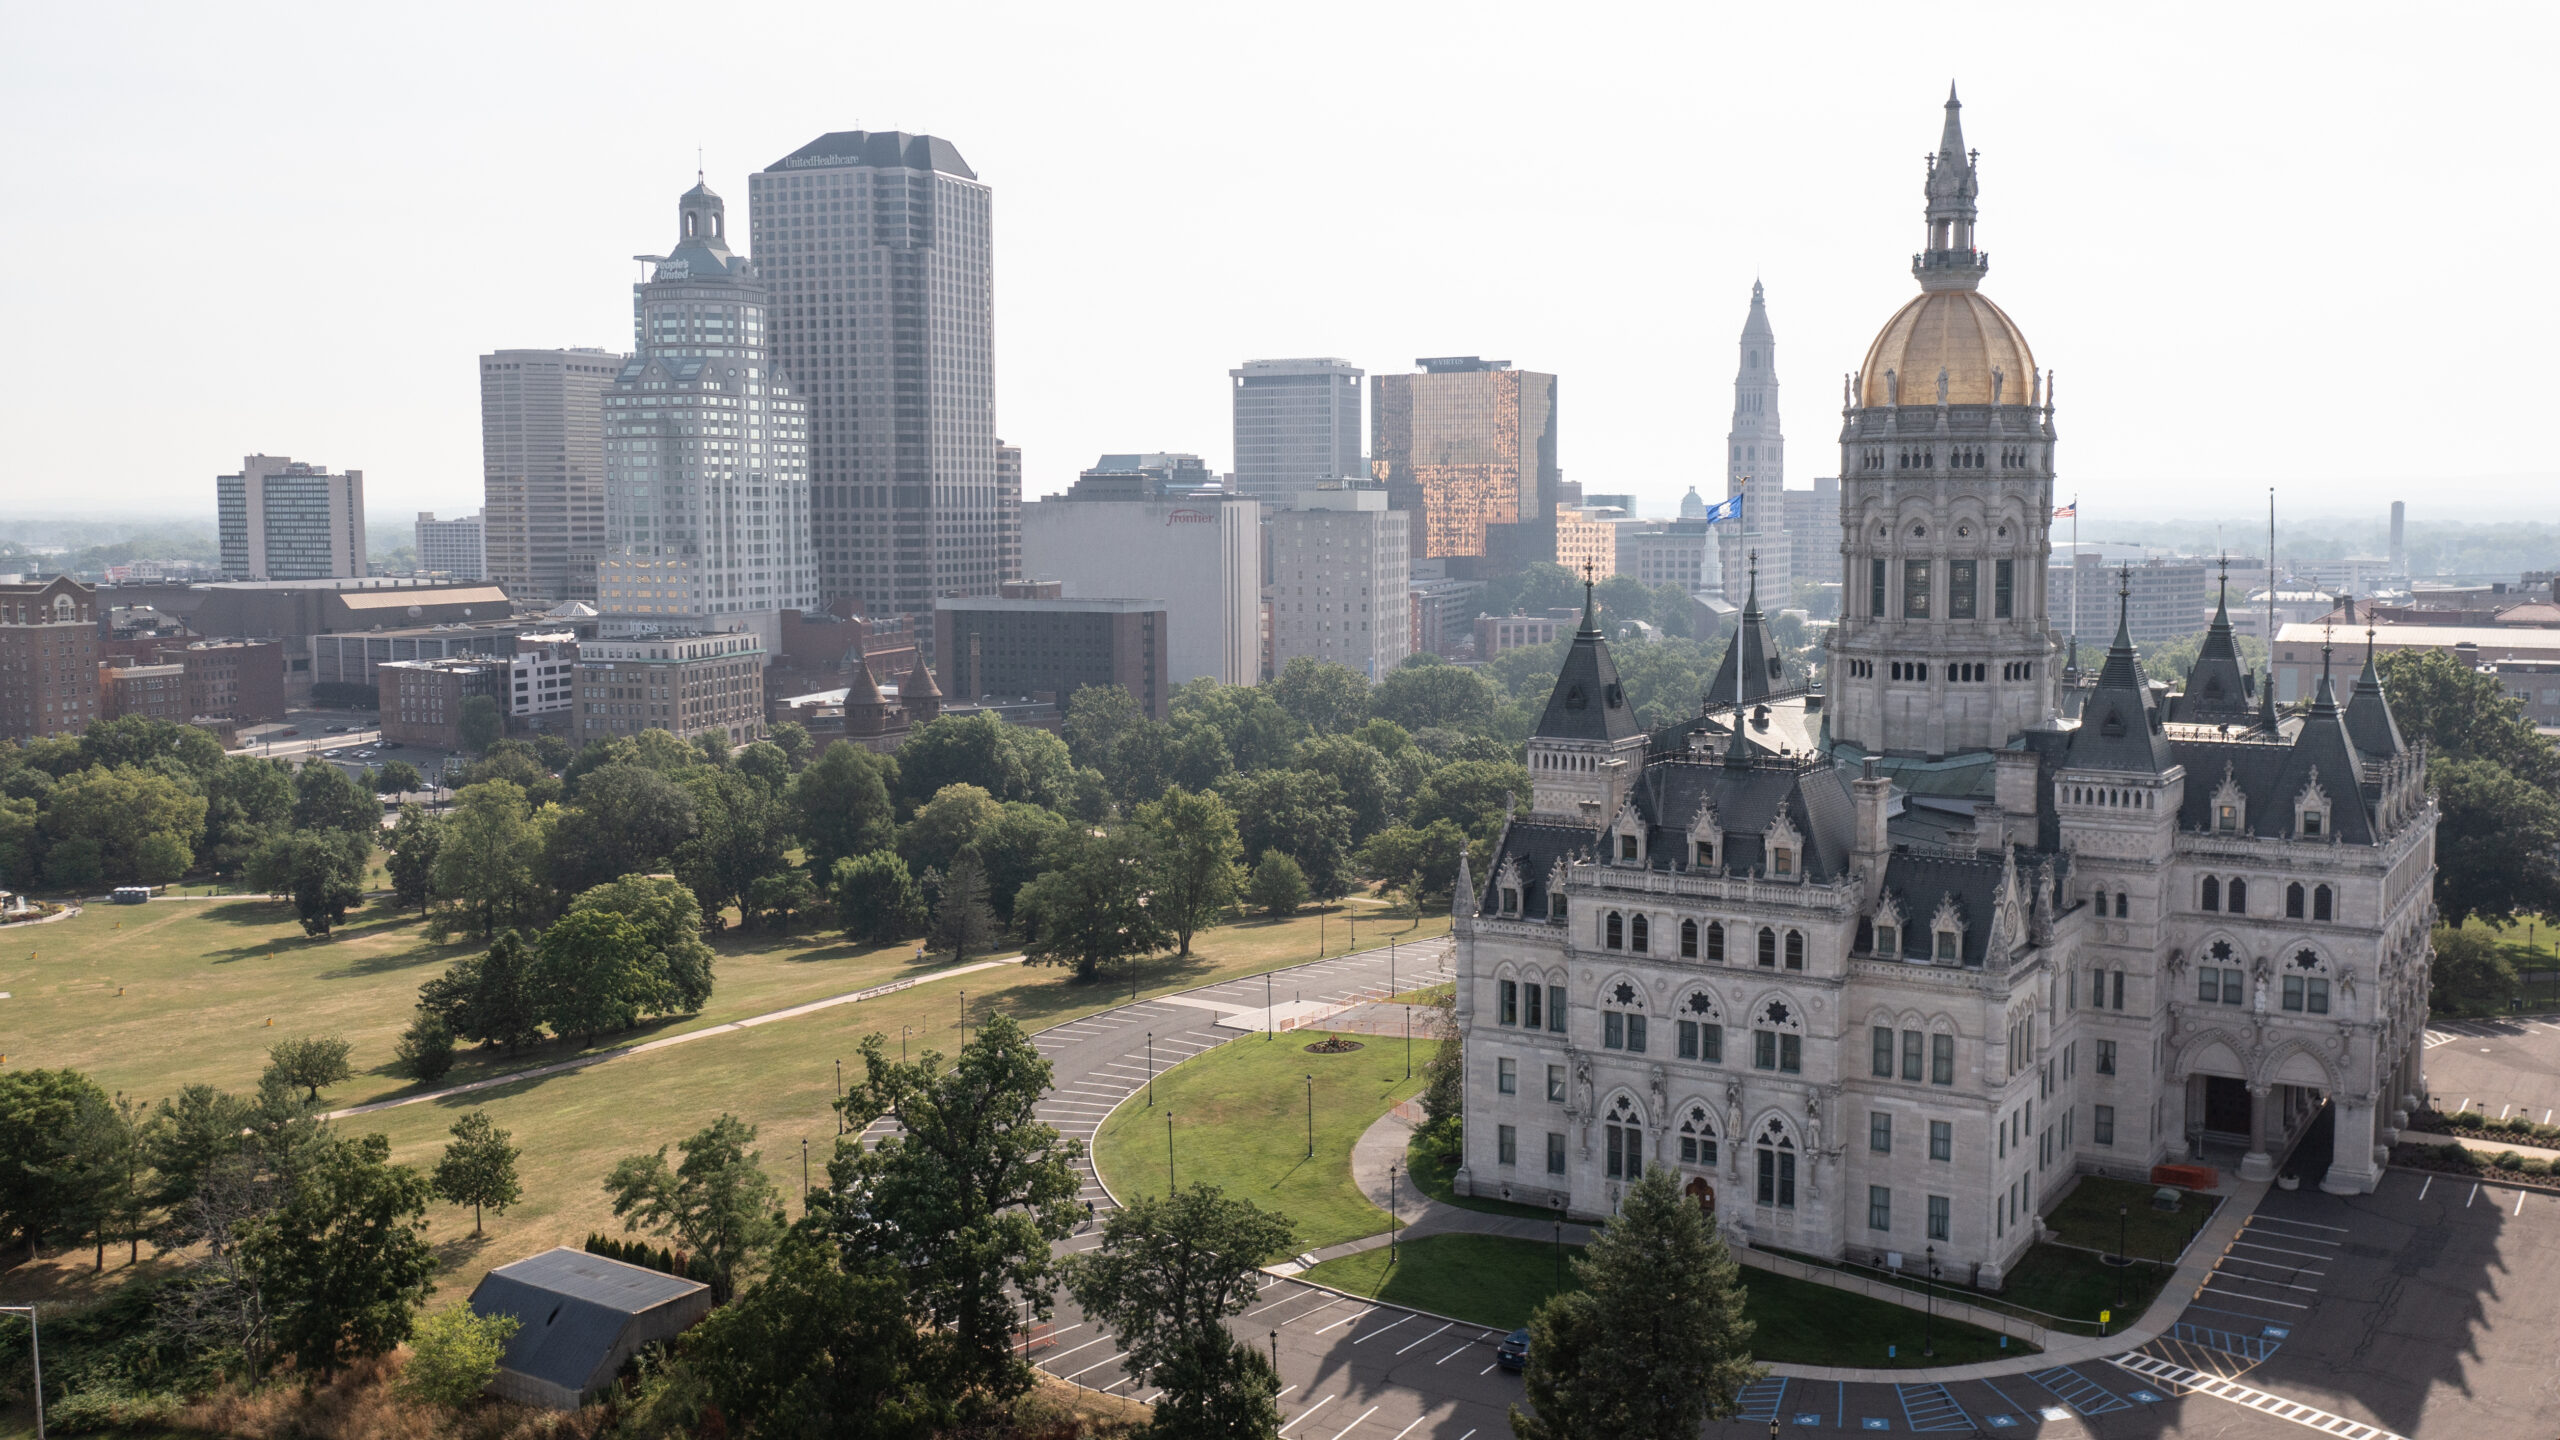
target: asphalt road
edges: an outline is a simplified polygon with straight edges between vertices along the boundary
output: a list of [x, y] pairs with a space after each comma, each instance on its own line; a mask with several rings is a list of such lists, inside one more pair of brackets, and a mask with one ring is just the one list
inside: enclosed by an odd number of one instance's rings
[[2498, 1019], [2439, 1021], [2426, 1032], [2424, 1057], [2427, 1085], [2439, 1108], [2448, 1113], [2467, 1107], [2497, 1120], [2520, 1111], [2543, 1124], [2560, 1112], [2560, 1017], [2519, 1017]]

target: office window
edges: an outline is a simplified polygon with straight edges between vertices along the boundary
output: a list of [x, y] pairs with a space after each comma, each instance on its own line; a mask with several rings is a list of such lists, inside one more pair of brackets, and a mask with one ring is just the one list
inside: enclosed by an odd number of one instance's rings
[[1977, 604], [1977, 561], [1969, 559], [1956, 559], [1950, 561], [1950, 594], [1949, 619], [1967, 620], [1976, 618]]
[[1546, 1087], [1546, 1098], [1550, 1103], [1563, 1103], [1566, 1099], [1566, 1071], [1563, 1065], [1548, 1065], [1546, 1069], [1547, 1080]]
[[1931, 617], [1932, 562], [1924, 558], [1903, 561], [1903, 616], [1908, 619], [1927, 619]]
[[1542, 1001], [1543, 987], [1535, 983], [1526, 985], [1524, 1022], [1525, 1028], [1536, 1029], [1542, 1026]]
[[1923, 1032], [1912, 1030], [1902, 1031], [1902, 1063], [1901, 1078], [1907, 1081], [1916, 1082], [1923, 1080]]
[[1929, 1122], [1929, 1157], [1932, 1161], [1952, 1162], [1952, 1122], [1934, 1120]]
[[1497, 1062], [1497, 1085], [1498, 1093], [1508, 1095], [1517, 1093], [1517, 1074], [1516, 1061], [1509, 1058], [1500, 1058]]
[[1546, 1138], [1546, 1170], [1548, 1174], [1560, 1175], [1566, 1172], [1566, 1136], [1559, 1132], [1548, 1132]]
[[1890, 1154], [1892, 1147], [1892, 1117], [1890, 1113], [1878, 1111], [1870, 1114], [1870, 1150], [1879, 1154]]
[[1708, 1022], [1682, 1020], [1677, 1023], [1677, 1057], [1686, 1060], [1699, 1060], [1716, 1063], [1721, 1063], [1721, 1026]]
[[1886, 1186], [1869, 1185], [1868, 1227], [1875, 1231], [1889, 1231], [1891, 1227], [1891, 1190]]
[[1995, 560], [1994, 591], [1994, 618], [2001, 619], [2014, 618], [2014, 561], [2007, 559]]
[[1604, 1034], [1603, 1039], [1604, 1049], [1626, 1049], [1625, 1034], [1625, 1023], [1627, 1018], [1621, 1011], [1605, 1011], [1603, 1015]]
[[2104, 1147], [2113, 1147], [2115, 1115], [2113, 1106], [2101, 1104], [2093, 1106], [2093, 1144]]
[[1631, 938], [1630, 948], [1633, 953], [1642, 954], [1649, 953], [1649, 918], [1642, 914], [1637, 914], [1632, 917], [1630, 926]]
[[1952, 1035], [1939, 1034], [1931, 1036], [1931, 1068], [1930, 1083], [1940, 1085], [1952, 1085], [1955, 1080], [1955, 1039]]
[[1623, 926], [1623, 919], [1617, 912], [1609, 912], [1604, 918], [1604, 947], [1611, 949], [1624, 949]]
[[1944, 1242], [1950, 1240], [1950, 1218], [1951, 1204], [1949, 1196], [1932, 1195], [1927, 1198], [1927, 1238], [1932, 1241]]
[[1515, 1126], [1501, 1125], [1497, 1127], [1498, 1162], [1506, 1166], [1515, 1164], [1517, 1147]]
[[1892, 1078], [1894, 1074], [1894, 1029], [1880, 1026], [1872, 1029], [1873, 1050], [1872, 1074], [1879, 1078]]
[[2094, 1068], [2097, 1074], [2111, 1076], [2117, 1074], [2117, 1041], [2101, 1039], [2096, 1041], [2095, 1063]]

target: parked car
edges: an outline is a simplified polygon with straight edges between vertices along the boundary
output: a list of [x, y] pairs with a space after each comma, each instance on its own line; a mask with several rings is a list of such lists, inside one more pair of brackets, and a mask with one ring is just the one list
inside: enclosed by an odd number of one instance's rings
[[1497, 1362], [1507, 1373], [1522, 1373], [1529, 1359], [1531, 1341], [1530, 1332], [1524, 1327], [1510, 1333], [1497, 1347]]
[[326, 733], [335, 734], [346, 733], [350, 728], [349, 726], [342, 724], [326, 726]]
[[379, 748], [383, 750], [394, 750], [404, 748], [404, 742], [387, 740], [380, 742]]

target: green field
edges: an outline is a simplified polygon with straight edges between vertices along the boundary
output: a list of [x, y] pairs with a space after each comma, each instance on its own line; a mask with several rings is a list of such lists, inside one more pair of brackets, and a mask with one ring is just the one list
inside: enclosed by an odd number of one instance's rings
[[[1754, 1358], [1769, 1363], [1900, 1368], [1959, 1364], [2033, 1352], [2031, 1348], [1993, 1332], [1817, 1284], [1746, 1268], [1739, 1275], [1747, 1293], [1745, 1314], [1755, 1325]], [[1422, 1237], [1403, 1244], [1394, 1265], [1383, 1247], [1326, 1262], [1304, 1273], [1309, 1281], [1506, 1331], [1526, 1324], [1530, 1312], [1557, 1288], [1557, 1253], [1554, 1244], [1492, 1236], [1448, 1234]], [[1579, 1247], [1566, 1247], [1566, 1285], [1571, 1286], [1570, 1262]], [[1921, 1355], [1924, 1341], [1934, 1341], [1935, 1359]]]
[[[240, 1090], [254, 1085], [270, 1043], [289, 1034], [340, 1033], [353, 1042], [357, 1079], [325, 1093], [331, 1105], [348, 1105], [417, 1088], [383, 1071], [422, 981], [469, 947], [427, 945], [412, 918], [378, 918], [370, 906], [328, 942], [303, 940], [283, 904], [161, 900], [144, 907], [97, 907], [70, 921], [0, 932], [0, 1048], [8, 1064], [82, 1068], [108, 1088], [155, 1100], [194, 1080]], [[472, 1239], [469, 1212], [438, 1208], [430, 1234], [448, 1263], [436, 1303], [462, 1297], [487, 1267], [614, 1226], [600, 1181], [617, 1158], [681, 1139], [726, 1111], [761, 1127], [763, 1161], [792, 1196], [800, 1192], [802, 1139], [816, 1174], [834, 1137], [835, 1060], [853, 1060], [862, 1036], [879, 1032], [894, 1046], [904, 1026], [916, 1048], [957, 1049], [963, 990], [977, 1018], [999, 1008], [1035, 1030], [1127, 1001], [1127, 974], [1083, 984], [1058, 969], [1012, 966], [925, 982], [891, 995], [562, 1074], [357, 1117], [346, 1128], [388, 1135], [400, 1162], [432, 1164], [460, 1112], [481, 1105], [520, 1147], [524, 1201]], [[736, 936], [719, 939], [718, 991], [707, 1013], [605, 1039], [606, 1046], [688, 1030], [878, 984], [910, 972], [913, 945], [865, 952], [829, 935]], [[1201, 932], [1188, 962], [1161, 956], [1138, 967], [1141, 993], [1162, 993], [1313, 958], [1317, 916], [1284, 922], [1248, 922]], [[84, 1251], [0, 1276], [0, 1298], [62, 1298], [91, 1290]], [[445, 1083], [524, 1069], [575, 1053], [559, 1043], [508, 1056], [472, 1054]], [[1430, 938], [1446, 931], [1440, 918], [1410, 930], [1380, 921], [1363, 940]], [[1325, 935], [1339, 954], [1345, 929], [1336, 919]]]
[[1407, 1149], [1408, 1173], [1419, 1191], [1431, 1200], [1456, 1207], [1492, 1214], [1541, 1220], [1553, 1219], [1556, 1212], [1547, 1207], [1527, 1205], [1495, 1198], [1456, 1194], [1454, 1187], [1454, 1165], [1424, 1151], [1416, 1144]]
[[[1152, 1109], [1141, 1092], [1115, 1110], [1096, 1136], [1096, 1166], [1105, 1181], [1122, 1200], [1165, 1193], [1167, 1148], [1166, 1113], [1173, 1115], [1174, 1181], [1184, 1185], [1207, 1182], [1287, 1216], [1297, 1225], [1297, 1248], [1311, 1250], [1384, 1231], [1389, 1217], [1358, 1192], [1350, 1172], [1351, 1149], [1360, 1135], [1395, 1103], [1419, 1091], [1421, 1078], [1406, 1079], [1402, 1048], [1365, 1036], [1363, 1049], [1343, 1054], [1311, 1054], [1304, 1046], [1329, 1038], [1319, 1031], [1298, 1031], [1272, 1039], [1241, 1037], [1158, 1075]], [[1313, 1156], [1309, 1155], [1309, 1076], [1312, 1080]]]

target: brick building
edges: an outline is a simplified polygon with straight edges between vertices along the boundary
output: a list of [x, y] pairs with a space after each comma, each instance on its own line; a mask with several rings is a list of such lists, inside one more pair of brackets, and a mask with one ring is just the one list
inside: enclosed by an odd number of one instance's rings
[[935, 648], [952, 700], [966, 702], [995, 697], [1066, 700], [1086, 686], [1122, 685], [1150, 718], [1168, 717], [1171, 694], [1165, 602], [1151, 599], [1064, 599], [1057, 583], [1010, 582], [998, 598], [942, 598], [935, 603]]
[[461, 728], [464, 701], [471, 696], [489, 696], [504, 716], [508, 703], [511, 663], [506, 657], [468, 657], [455, 659], [384, 662], [376, 666], [382, 739], [444, 751], [464, 750]]
[[67, 576], [47, 581], [0, 585], [0, 739], [24, 740], [55, 735], [76, 735], [100, 715], [100, 645], [95, 590]]
[[225, 719], [244, 726], [283, 720], [285, 713], [285, 663], [282, 642], [273, 640], [190, 641], [182, 645], [163, 645], [158, 653], [159, 663], [183, 666], [187, 718]]
[[134, 715], [184, 724], [193, 714], [186, 702], [185, 666], [177, 664], [147, 664], [143, 665], [110, 665], [99, 668], [100, 719], [115, 719]]
[[763, 693], [764, 647], [755, 633], [666, 632], [583, 641], [576, 665], [573, 742], [580, 745], [595, 739], [660, 728], [687, 739], [714, 732], [738, 746], [763, 737], [765, 731]]

